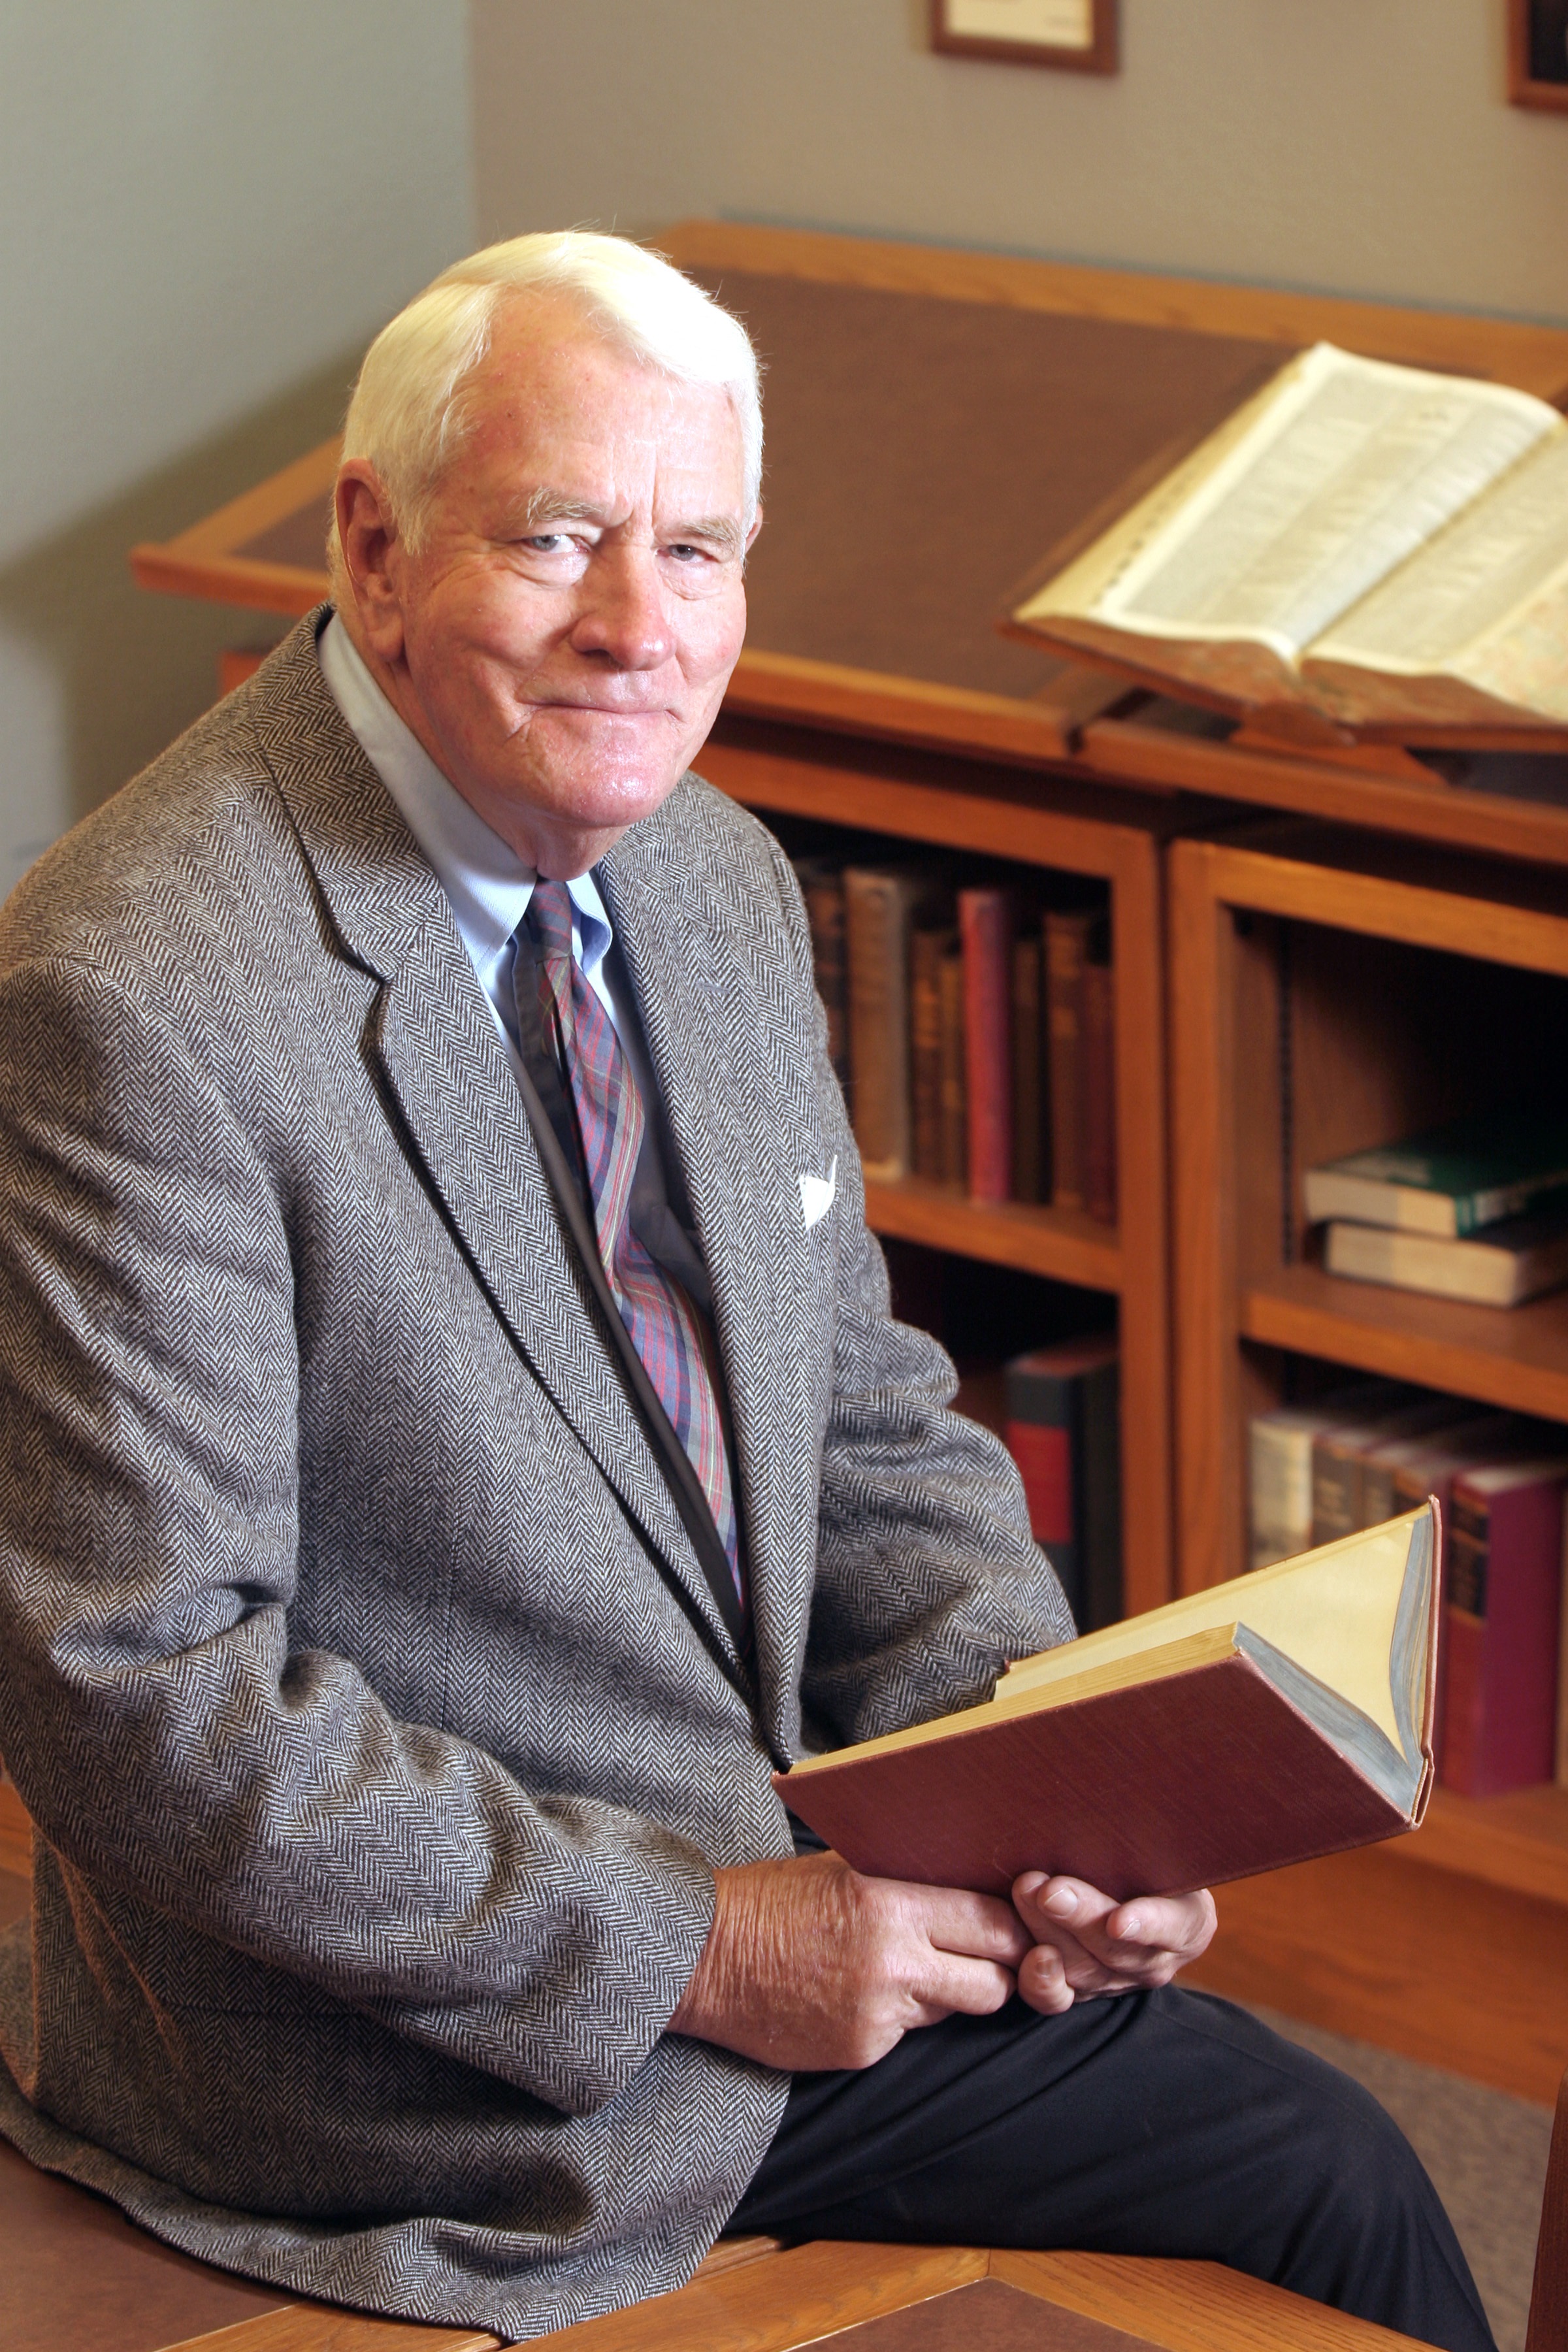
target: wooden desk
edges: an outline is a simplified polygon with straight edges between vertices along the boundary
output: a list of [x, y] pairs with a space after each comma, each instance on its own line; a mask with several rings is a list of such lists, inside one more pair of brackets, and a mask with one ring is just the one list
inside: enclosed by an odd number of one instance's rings
[[[1404, 908], [1439, 889], [1449, 947], [1508, 990], [1521, 926], [1500, 910], [1529, 898], [1556, 939], [1568, 913], [1568, 779], [1543, 761], [1520, 771], [1534, 797], [1479, 788], [1488, 772], [1382, 752], [1308, 755], [1255, 740], [997, 636], [991, 623], [1012, 584], [1135, 465], [1194, 429], [1290, 352], [1321, 337], [1372, 355], [1488, 375], [1562, 402], [1568, 390], [1568, 332], [1516, 324], [808, 234], [685, 222], [662, 246], [745, 317], [767, 362], [769, 520], [750, 562], [752, 630], [703, 771], [760, 811], [1101, 877], [1114, 898], [1121, 1218], [1115, 1232], [1047, 1209], [984, 1209], [915, 1185], [872, 1188], [871, 1220], [882, 1233], [1116, 1296], [1121, 1322], [1129, 1607], [1212, 1578], [1235, 1546], [1243, 1423], [1294, 1350], [1568, 1419], [1568, 1326], [1559, 1299], [1509, 1319], [1331, 1280], [1311, 1265], [1250, 1262], [1242, 1288], [1228, 1234], [1258, 1227], [1279, 1255], [1281, 1138], [1310, 1129], [1295, 1118], [1279, 982], [1258, 948], [1237, 981], [1214, 945], [1255, 919], [1223, 848], [1227, 825], [1280, 811], [1355, 832]], [[1537, 1790], [1477, 1806], [1445, 1796], [1417, 1838], [1233, 1890], [1205, 1979], [1543, 2100], [1568, 2063], [1568, 1791]], [[132, 553], [142, 584], [280, 614], [304, 613], [327, 592], [321, 551], [337, 446], [331, 443], [174, 541]], [[1326, 850], [1290, 903], [1298, 931], [1335, 940], [1365, 919]], [[1342, 1103], [1365, 1102], [1300, 1010], [1292, 1013], [1295, 1066]], [[1408, 942], [1388, 939], [1379, 982], [1422, 1001]], [[1268, 922], [1286, 884], [1248, 874]], [[1181, 1397], [1179, 1511], [1173, 1425]], [[1385, 1098], [1412, 1092], [1394, 1067]]]

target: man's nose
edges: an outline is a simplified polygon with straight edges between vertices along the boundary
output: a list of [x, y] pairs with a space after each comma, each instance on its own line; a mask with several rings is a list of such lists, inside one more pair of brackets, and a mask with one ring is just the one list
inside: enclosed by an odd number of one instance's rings
[[590, 563], [584, 582], [583, 608], [570, 635], [575, 651], [595, 656], [622, 670], [656, 669], [669, 658], [675, 647], [656, 558], [652, 549], [623, 546]]

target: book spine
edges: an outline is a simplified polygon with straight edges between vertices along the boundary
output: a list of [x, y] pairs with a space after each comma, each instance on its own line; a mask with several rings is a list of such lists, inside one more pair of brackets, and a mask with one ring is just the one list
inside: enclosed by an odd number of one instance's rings
[[1087, 961], [1082, 974], [1083, 1039], [1083, 1134], [1085, 1204], [1091, 1218], [1113, 1226], [1117, 1216], [1116, 1121], [1115, 1116], [1113, 969], [1110, 961]]
[[965, 999], [965, 1060], [968, 1098], [968, 1188], [971, 1197], [980, 1202], [1001, 1202], [1010, 1198], [1013, 1160], [1011, 998], [1013, 910], [1008, 893], [1001, 888], [963, 889], [957, 899], [963, 944]]
[[816, 987], [826, 1016], [828, 1056], [842, 1086], [848, 1087], [849, 1066], [844, 881], [841, 873], [811, 872], [805, 884], [805, 895], [811, 932]]
[[910, 1173], [910, 1124], [908, 1023], [907, 896], [898, 875], [851, 867], [844, 875], [848, 983], [848, 1018], [854, 1128], [868, 1181], [898, 1181]]
[[1020, 1202], [1036, 1202], [1048, 1197], [1048, 1181], [1045, 1169], [1042, 1078], [1042, 997], [1041, 943], [1037, 936], [1015, 939], [1013, 949], [1013, 1196]]
[[1312, 1501], [1311, 1542], [1314, 1549], [1356, 1531], [1360, 1524], [1359, 1492], [1359, 1461], [1353, 1446], [1336, 1433], [1317, 1435], [1312, 1444]]
[[951, 930], [917, 929], [910, 942], [910, 1015], [911, 1085], [911, 1162], [915, 1176], [938, 1183], [943, 1180], [942, 963], [952, 950], [955, 937]]
[[1031, 1381], [1026, 1409], [1010, 1380], [1004, 1438], [1022, 1477], [1032, 1535], [1047, 1554], [1078, 1623], [1083, 1602], [1074, 1478], [1074, 1383], [1068, 1381]]
[[942, 958], [939, 973], [941, 1042], [941, 1177], [943, 1183], [962, 1188], [967, 1176], [967, 1084], [964, 1054], [964, 977], [963, 957], [955, 946]]
[[1052, 911], [1045, 919], [1050, 1113], [1054, 1206], [1066, 1210], [1081, 1210], [1085, 1203], [1082, 1064], [1082, 977], [1088, 935], [1092, 918], [1086, 913]]
[[1478, 1798], [1548, 1781], [1553, 1777], [1563, 1549], [1563, 1496], [1560, 1480], [1552, 1477], [1489, 1496], [1461, 1475], [1453, 1481], [1441, 1781], [1462, 1794]]
[[1269, 1414], [1254, 1415], [1249, 1426], [1249, 1471], [1250, 1566], [1255, 1569], [1290, 1558], [1310, 1547], [1312, 1529], [1312, 1445], [1310, 1431]]

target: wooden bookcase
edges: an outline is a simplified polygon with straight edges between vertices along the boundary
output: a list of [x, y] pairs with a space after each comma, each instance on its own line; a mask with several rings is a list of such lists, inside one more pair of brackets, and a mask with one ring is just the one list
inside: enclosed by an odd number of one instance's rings
[[[1332, 1370], [1379, 1374], [1568, 1423], [1568, 1294], [1556, 1292], [1512, 1311], [1463, 1306], [1325, 1274], [1300, 1214], [1300, 1174], [1310, 1164], [1530, 1090], [1562, 1090], [1568, 1071], [1568, 892], [1559, 873], [1282, 820], [1174, 844], [1169, 860], [1178, 1583], [1193, 1591], [1245, 1569], [1247, 1416]], [[1535, 1789], [1478, 1803], [1439, 1790], [1417, 1836], [1226, 1891], [1226, 1928], [1208, 1980], [1545, 2100], [1568, 2061], [1568, 1790]], [[1363, 1948], [1345, 1966], [1345, 1920], [1355, 1919]]]

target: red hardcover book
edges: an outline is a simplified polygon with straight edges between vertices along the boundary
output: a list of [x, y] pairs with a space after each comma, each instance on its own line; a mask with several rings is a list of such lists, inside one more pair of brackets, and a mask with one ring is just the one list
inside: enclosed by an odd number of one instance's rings
[[880, 1738], [805, 1759], [774, 1782], [790, 1809], [857, 1868], [872, 1874], [1004, 1894], [1022, 1869], [1071, 1872], [1119, 1899], [1213, 1884], [1399, 1833], [1422, 1819], [1432, 1778], [1430, 1742], [1437, 1609], [1436, 1509], [1420, 1512], [1101, 1631], [1011, 1667], [991, 1701]]
[[1121, 1614], [1119, 1348], [1114, 1333], [1079, 1337], [1014, 1359], [1005, 1366], [1004, 1438], [1022, 1475], [1032, 1533], [1049, 1556], [1081, 1631], [1114, 1622]]
[[958, 893], [959, 924], [963, 945], [965, 993], [965, 1061], [968, 1110], [968, 1187], [971, 1197], [980, 1202], [1002, 1202], [1012, 1198], [1013, 1132], [1012, 946], [1015, 919], [1011, 894], [1003, 887], [963, 889]]
[[1526, 1460], [1461, 1471], [1452, 1484], [1441, 1775], [1444, 1786], [1479, 1798], [1553, 1780], [1557, 1677], [1563, 1576], [1563, 1485], [1568, 1476], [1568, 1456]]

